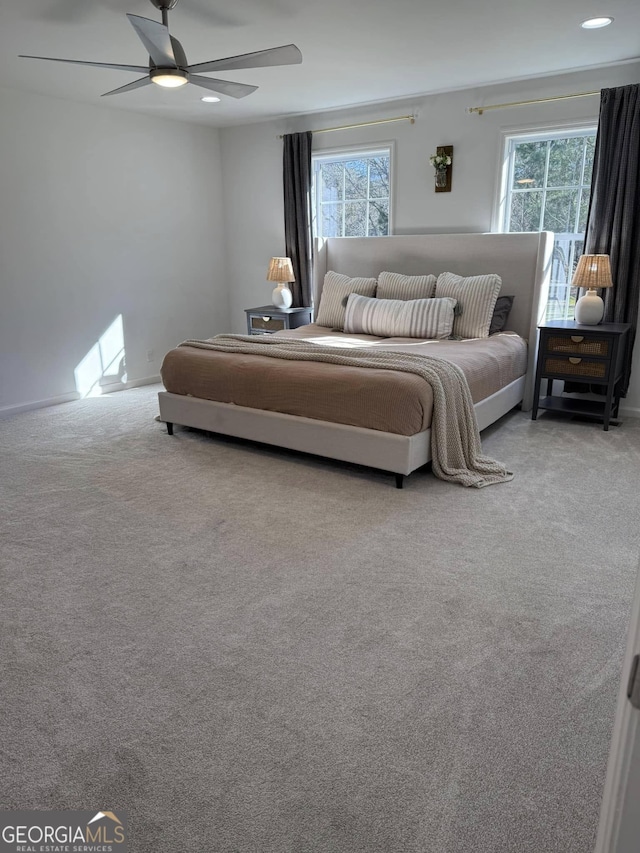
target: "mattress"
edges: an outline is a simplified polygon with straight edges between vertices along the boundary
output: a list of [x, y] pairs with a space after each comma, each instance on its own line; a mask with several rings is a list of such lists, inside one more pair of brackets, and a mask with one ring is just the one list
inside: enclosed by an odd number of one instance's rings
[[[433, 399], [430, 385], [419, 376], [404, 372], [338, 365], [321, 362], [279, 360], [266, 356], [233, 354], [185, 346], [171, 350], [164, 358], [161, 374], [165, 389], [171, 393], [405, 435], [413, 435], [431, 427]], [[303, 339], [322, 345], [393, 350], [442, 358], [458, 365], [465, 374], [475, 403], [491, 395], [526, 373], [528, 344], [516, 333], [504, 332], [482, 339], [428, 341], [405, 338], [384, 338], [335, 332], [314, 323], [297, 329], [278, 332], [278, 336]]]

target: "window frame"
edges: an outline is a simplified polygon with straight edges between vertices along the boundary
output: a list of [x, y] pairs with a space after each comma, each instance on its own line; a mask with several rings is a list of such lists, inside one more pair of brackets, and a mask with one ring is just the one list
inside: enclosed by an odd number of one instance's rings
[[[514, 151], [516, 143], [543, 141], [590, 136], [597, 137], [597, 119], [587, 121], [583, 120], [559, 121], [541, 125], [506, 128], [501, 131], [501, 137], [494, 204], [492, 219], [492, 231], [506, 234], [507, 220], [511, 203], [513, 184], [513, 171], [515, 163]], [[541, 217], [544, 216], [546, 194], [547, 190], [546, 181], [548, 162], [545, 166], [545, 182], [542, 189]], [[549, 315], [551, 298], [545, 309], [545, 316]], [[574, 240], [569, 258], [573, 261]], [[566, 299], [570, 300], [571, 283], [567, 283], [570, 292]], [[576, 214], [580, 214], [580, 204], [578, 204]], [[566, 307], [571, 302], [563, 302]], [[562, 232], [555, 233], [556, 238]], [[583, 187], [582, 183], [578, 186]]]
[[[395, 197], [395, 140], [382, 140], [369, 143], [356, 143], [319, 149], [312, 151], [312, 214], [311, 231], [314, 239], [320, 236], [316, 232], [315, 225], [319, 211], [317, 196], [314, 204], [316, 165], [316, 160], [339, 160], [359, 156], [372, 155], [383, 152], [388, 152], [389, 158], [389, 200], [388, 235], [392, 235], [394, 231]], [[386, 235], [370, 235], [373, 236], [388, 236]]]
[[596, 136], [598, 122], [597, 117], [590, 121], [582, 119], [573, 121], [567, 120], [531, 125], [522, 125], [501, 129], [497, 170], [497, 177], [491, 225], [491, 232], [505, 233], [505, 225], [507, 206], [507, 199], [510, 187], [509, 182], [512, 164], [510, 153], [511, 142], [515, 140], [525, 141], [544, 140], [591, 135]]

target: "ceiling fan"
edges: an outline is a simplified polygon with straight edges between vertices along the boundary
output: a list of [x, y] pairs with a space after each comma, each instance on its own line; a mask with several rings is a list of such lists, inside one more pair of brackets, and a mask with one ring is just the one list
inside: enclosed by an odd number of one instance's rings
[[299, 49], [293, 44], [192, 65], [188, 65], [185, 53], [179, 41], [168, 32], [168, 12], [177, 6], [178, 0], [149, 0], [162, 14], [162, 23], [132, 14], [126, 14], [149, 55], [149, 66], [128, 65], [21, 55], [20, 57], [143, 73], [145, 76], [131, 83], [105, 93], [103, 96], [124, 93], [153, 83], [166, 88], [177, 88], [189, 83], [238, 99], [253, 93], [259, 87], [220, 79], [198, 76], [202, 73], [302, 63], [302, 55]]

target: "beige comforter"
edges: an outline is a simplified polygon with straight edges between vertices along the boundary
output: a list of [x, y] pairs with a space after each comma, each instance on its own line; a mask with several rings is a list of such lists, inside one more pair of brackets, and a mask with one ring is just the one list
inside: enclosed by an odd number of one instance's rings
[[433, 416], [431, 434], [431, 443], [433, 471], [440, 479], [478, 488], [510, 480], [513, 475], [502, 464], [483, 455], [473, 404], [467, 381], [461, 369], [445, 359], [412, 353], [398, 352], [393, 350], [320, 346], [310, 341], [237, 335], [219, 335], [212, 339], [185, 341], [181, 347], [248, 355], [259, 355], [272, 359], [293, 362], [313, 362], [405, 373], [417, 375], [431, 386], [433, 397]]
[[[430, 385], [415, 374], [372, 368], [312, 362], [277, 361], [261, 355], [228, 353], [188, 347], [179, 347], [167, 353], [162, 368], [162, 378], [167, 391], [178, 394], [405, 435], [412, 435], [431, 427], [434, 397]], [[486, 398], [526, 373], [527, 343], [515, 333], [506, 332], [483, 339], [458, 341], [428, 341], [335, 333], [326, 328], [312, 324], [296, 330], [278, 333], [275, 337], [304, 339], [322, 345], [424, 354], [446, 359], [461, 368], [467, 380], [474, 403]]]

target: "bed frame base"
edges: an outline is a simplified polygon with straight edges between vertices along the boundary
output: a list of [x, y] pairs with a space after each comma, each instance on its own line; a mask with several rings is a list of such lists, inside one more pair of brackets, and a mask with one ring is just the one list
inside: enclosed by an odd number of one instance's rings
[[[173, 436], [173, 425], [176, 424], [273, 445], [391, 472], [396, 475], [396, 488], [403, 488], [403, 477], [431, 461], [431, 429], [407, 436], [245, 407], [164, 392], [159, 392], [160, 419], [166, 423], [168, 433]], [[480, 431], [493, 423], [522, 401], [526, 377], [522, 377], [474, 406]]]

